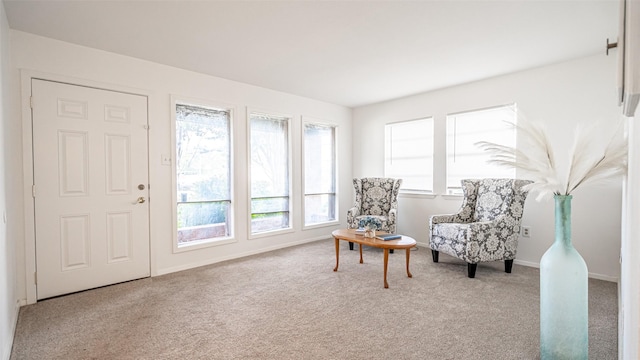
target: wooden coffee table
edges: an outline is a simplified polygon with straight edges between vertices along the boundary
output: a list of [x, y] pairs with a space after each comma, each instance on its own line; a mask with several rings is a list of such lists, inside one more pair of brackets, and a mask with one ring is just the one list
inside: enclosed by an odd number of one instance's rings
[[[412, 238], [407, 236], [403, 236], [399, 239], [386, 241], [375, 238], [367, 238], [360, 234], [356, 234], [356, 229], [340, 229], [332, 232], [335, 241], [336, 261], [336, 265], [333, 271], [337, 271], [339, 264], [339, 241], [342, 240], [359, 244], [360, 258], [360, 263], [363, 263], [362, 250], [362, 245], [374, 247], [383, 249], [384, 253], [384, 288], [388, 288], [387, 275], [389, 251], [391, 249], [406, 249], [406, 268], [408, 277], [412, 279], [412, 275], [409, 270], [410, 250], [412, 247], [416, 246], [416, 241]], [[377, 233], [381, 235], [385, 233]]]

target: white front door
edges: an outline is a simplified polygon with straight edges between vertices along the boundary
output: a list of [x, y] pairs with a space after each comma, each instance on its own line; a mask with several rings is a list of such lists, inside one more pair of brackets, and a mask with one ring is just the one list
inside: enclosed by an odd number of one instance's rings
[[41, 299], [149, 276], [149, 243], [147, 97], [43, 80], [32, 79], [32, 103], [37, 284], [37, 298]]

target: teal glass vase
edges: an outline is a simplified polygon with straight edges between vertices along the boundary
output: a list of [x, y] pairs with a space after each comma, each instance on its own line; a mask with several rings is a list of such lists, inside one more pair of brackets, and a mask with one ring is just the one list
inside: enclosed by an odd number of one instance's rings
[[542, 360], [583, 359], [588, 360], [588, 273], [586, 263], [573, 246], [571, 240], [571, 195], [555, 195], [555, 241], [542, 257], [540, 264], [540, 354]]

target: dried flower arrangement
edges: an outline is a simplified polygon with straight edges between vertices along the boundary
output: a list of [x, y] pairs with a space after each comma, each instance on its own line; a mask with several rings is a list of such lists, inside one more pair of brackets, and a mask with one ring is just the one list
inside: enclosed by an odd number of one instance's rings
[[377, 230], [382, 226], [381, 222], [378, 218], [370, 216], [367, 216], [361, 219], [360, 219], [358, 224], [360, 228], [366, 229]]
[[601, 124], [594, 123], [585, 128], [580, 126], [576, 127], [574, 143], [569, 153], [571, 157], [566, 175], [558, 169], [553, 148], [542, 124], [521, 119], [516, 123], [509, 123], [517, 129], [518, 137], [518, 147], [511, 147], [489, 142], [479, 142], [475, 144], [491, 154], [491, 163], [520, 170], [523, 178], [531, 179], [533, 183], [526, 186], [526, 190], [538, 193], [537, 201], [552, 195], [569, 195], [581, 185], [609, 179], [626, 172], [627, 166], [627, 140], [622, 134], [623, 125], [622, 121], [616, 126], [606, 142], [598, 141], [603, 135]]

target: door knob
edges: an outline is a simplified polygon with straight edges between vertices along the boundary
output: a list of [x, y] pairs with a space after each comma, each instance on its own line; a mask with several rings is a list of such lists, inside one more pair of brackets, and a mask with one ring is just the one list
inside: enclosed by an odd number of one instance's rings
[[135, 204], [141, 204], [145, 202], [146, 201], [144, 197], [140, 197], [134, 202], [132, 203]]

